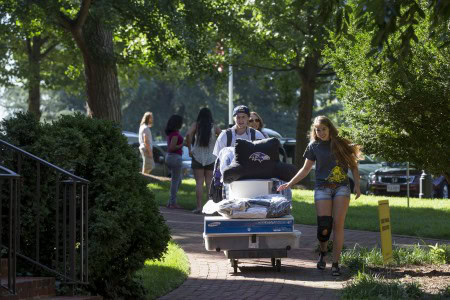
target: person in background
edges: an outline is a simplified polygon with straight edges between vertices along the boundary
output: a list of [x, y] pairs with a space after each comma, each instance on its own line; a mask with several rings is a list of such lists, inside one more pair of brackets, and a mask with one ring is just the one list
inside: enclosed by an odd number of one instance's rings
[[[243, 105], [239, 105], [234, 108], [233, 113], [233, 118], [235, 125], [230, 129], [231, 131], [232, 137], [230, 145], [227, 145], [227, 130], [222, 131], [222, 132], [217, 139], [214, 149], [213, 154], [218, 157], [221, 150], [228, 146], [235, 146], [236, 139], [254, 140], [264, 139], [265, 138], [262, 133], [252, 128], [249, 128], [248, 123], [250, 116], [250, 112], [247, 106]], [[252, 130], [254, 130], [254, 139], [252, 137]]]
[[263, 120], [258, 113], [257, 113], [253, 111], [251, 112], [250, 113], [250, 117], [248, 121], [249, 127], [251, 127], [257, 130], [262, 133], [265, 138], [266, 138], [270, 137], [262, 131], [264, 130], [262, 130], [264, 126]]
[[166, 126], [165, 131], [167, 138], [168, 151], [166, 158], [166, 163], [168, 168], [171, 172], [171, 180], [170, 193], [169, 200], [167, 206], [169, 208], [180, 208], [180, 206], [176, 203], [177, 199], [177, 193], [182, 181], [182, 156], [183, 138], [179, 132], [182, 126], [183, 118], [179, 115], [172, 115], [169, 119]]
[[155, 167], [155, 163], [153, 157], [152, 133], [150, 129], [153, 125], [153, 117], [152, 112], [146, 112], [143, 116], [140, 124], [139, 133], [139, 150], [141, 154], [143, 162], [142, 169], [142, 174], [150, 174], [154, 167]]
[[282, 185], [277, 189], [280, 191], [289, 188], [300, 181], [307, 176], [315, 163], [315, 175], [316, 179], [315, 183], [314, 194], [318, 225], [317, 234], [321, 250], [317, 264], [317, 269], [325, 269], [326, 265], [324, 258], [327, 252], [327, 244], [334, 226], [332, 269], [332, 276], [340, 276], [339, 261], [344, 240], [344, 224], [350, 200], [350, 193], [349, 180], [347, 174], [348, 167], [351, 169], [355, 183], [354, 187], [355, 199], [359, 198], [361, 193], [360, 191], [359, 174], [357, 164], [360, 154], [359, 147], [343, 137], [338, 136], [338, 131], [329, 119], [324, 116], [317, 116], [312, 125], [310, 135], [310, 142], [304, 154], [305, 160], [304, 166], [300, 170], [289, 182]]
[[196, 184], [196, 192], [197, 206], [193, 213], [200, 213], [202, 210], [203, 184], [205, 181], [207, 193], [212, 180], [214, 164], [216, 157], [212, 152], [218, 135], [221, 133], [221, 129], [214, 125], [211, 111], [207, 108], [202, 108], [198, 114], [196, 122], [193, 123], [189, 129], [186, 136], [186, 144], [189, 150], [189, 156], [192, 157], [192, 167]]

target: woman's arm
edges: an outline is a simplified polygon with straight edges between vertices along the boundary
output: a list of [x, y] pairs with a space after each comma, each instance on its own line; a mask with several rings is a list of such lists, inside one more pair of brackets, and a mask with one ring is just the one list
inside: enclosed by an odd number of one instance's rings
[[277, 191], [281, 191], [287, 189], [291, 187], [300, 181], [308, 175], [311, 169], [315, 162], [311, 160], [307, 159], [305, 159], [305, 161], [304, 165], [298, 172], [289, 182], [279, 186], [277, 190]]
[[353, 168], [351, 168], [352, 176], [353, 174], [354, 183], [354, 187], [355, 199], [357, 199], [359, 198], [361, 194], [360, 187], [360, 177], [358, 168], [357, 166]]
[[146, 148], [149, 154], [149, 157], [153, 159], [153, 155], [150, 144], [150, 140], [148, 135], [144, 133], [143, 136], [145, 148]]
[[170, 141], [170, 144], [168, 146], [168, 151], [170, 152], [174, 152], [179, 149], [183, 147], [183, 145], [182, 143], [178, 145], [177, 146], [178, 138], [177, 136], [173, 136]]
[[221, 134], [222, 130], [218, 127], [215, 125], [214, 124], [215, 128], [215, 133], [217, 137]]
[[186, 146], [188, 147], [189, 151], [189, 156], [192, 157], [192, 151], [191, 153], [192, 144], [192, 140], [195, 134], [197, 125], [196, 122], [194, 122], [189, 129], [186, 135]]

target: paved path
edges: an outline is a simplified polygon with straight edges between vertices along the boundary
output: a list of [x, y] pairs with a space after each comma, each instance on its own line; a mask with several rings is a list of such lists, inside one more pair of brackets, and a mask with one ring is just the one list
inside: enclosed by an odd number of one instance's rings
[[[182, 247], [187, 254], [191, 267], [191, 273], [186, 281], [180, 287], [159, 299], [192, 299], [199, 300], [214, 299], [221, 300], [230, 299], [234, 300], [239, 299], [335, 299], [339, 298], [338, 292], [343, 286], [347, 277], [337, 278], [331, 276], [329, 263], [326, 270], [322, 271], [316, 269], [316, 263], [317, 255], [314, 251], [317, 245], [316, 234], [316, 226], [295, 224], [295, 228], [303, 233], [300, 240], [301, 248], [288, 251], [288, 258], [282, 259], [281, 272], [275, 272], [269, 259], [256, 259], [240, 260], [238, 273], [234, 274], [233, 269], [222, 252], [206, 251], [203, 242], [203, 216], [194, 214], [185, 210], [170, 210], [162, 206], [160, 210], [171, 230], [173, 239]], [[357, 243], [363, 246], [372, 246], [380, 244], [379, 233], [353, 230], [345, 230], [345, 245], [351, 249]], [[416, 244], [424, 241], [411, 237], [393, 236], [393, 244]], [[435, 244], [438, 240], [428, 239], [424, 242]]]

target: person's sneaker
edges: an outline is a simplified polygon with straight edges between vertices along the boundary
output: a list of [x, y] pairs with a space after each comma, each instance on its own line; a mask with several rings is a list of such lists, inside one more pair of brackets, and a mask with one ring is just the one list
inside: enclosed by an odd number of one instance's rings
[[322, 250], [319, 255], [319, 259], [317, 263], [317, 268], [321, 270], [325, 269], [326, 265], [326, 262], [324, 258], [326, 256], [326, 252], [322, 252]]
[[173, 204], [172, 207], [177, 209], [181, 209], [182, 207], [181, 206], [177, 204]]
[[332, 269], [332, 275], [335, 276], [340, 276], [341, 274], [341, 273], [338, 263], [333, 263], [332, 266], [331, 271]]
[[200, 209], [195, 209], [191, 212], [195, 214], [199, 214], [203, 211]]
[[175, 207], [171, 204], [167, 204], [166, 207], [170, 209], [173, 209]]

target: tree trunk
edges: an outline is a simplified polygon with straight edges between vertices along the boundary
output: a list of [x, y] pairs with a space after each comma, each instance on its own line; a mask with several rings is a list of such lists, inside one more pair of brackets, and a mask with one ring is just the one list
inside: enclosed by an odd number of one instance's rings
[[43, 44], [42, 40], [39, 36], [34, 36], [32, 44], [30, 40], [27, 40], [29, 68], [28, 73], [28, 112], [30, 112], [39, 120], [41, 116], [40, 105], [40, 83], [41, 79], [40, 68], [40, 58], [41, 48]]
[[94, 118], [111, 120], [120, 123], [121, 119], [120, 94], [116, 61], [113, 46], [113, 37], [112, 32], [103, 25], [101, 21], [89, 17], [87, 20], [82, 32], [73, 32], [76, 41], [82, 53], [84, 61], [86, 87], [88, 99], [88, 115]]
[[301, 90], [298, 107], [298, 115], [296, 129], [296, 138], [295, 161], [295, 165], [299, 168], [303, 167], [304, 161], [303, 154], [309, 142], [308, 132], [309, 132], [312, 120], [312, 116], [314, 101], [314, 97], [317, 73], [319, 67], [318, 63], [319, 59], [319, 55], [307, 57], [303, 68], [298, 70], [298, 74], [300, 78], [301, 86]]

